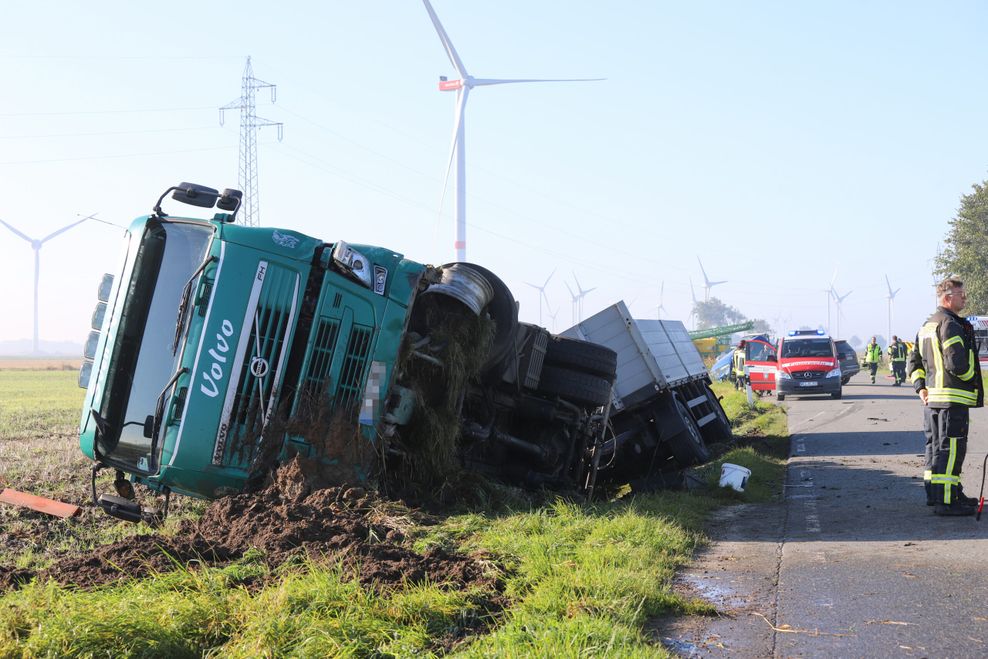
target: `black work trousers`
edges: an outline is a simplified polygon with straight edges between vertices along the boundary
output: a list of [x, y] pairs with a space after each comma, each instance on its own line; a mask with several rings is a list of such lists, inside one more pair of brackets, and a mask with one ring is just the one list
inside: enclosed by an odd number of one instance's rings
[[969, 407], [960, 405], [944, 408], [924, 407], [924, 433], [926, 437], [926, 472], [923, 480], [929, 479], [930, 486], [930, 498], [937, 503], [950, 504], [957, 501], [961, 491], [960, 477], [966, 453], [969, 428]]
[[906, 381], [906, 365], [905, 361], [892, 361], [892, 370], [896, 384], [900, 384]]

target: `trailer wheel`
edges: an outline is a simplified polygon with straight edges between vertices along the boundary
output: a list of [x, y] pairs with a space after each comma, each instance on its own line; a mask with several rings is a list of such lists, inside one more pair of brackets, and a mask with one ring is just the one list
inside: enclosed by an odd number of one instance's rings
[[710, 459], [710, 452], [705, 443], [699, 429], [688, 408], [678, 395], [676, 397], [676, 407], [684, 426], [684, 430], [669, 440], [669, 447], [677, 463], [681, 466], [685, 467], [704, 462]]
[[546, 348], [545, 362], [552, 365], [573, 369], [601, 377], [613, 382], [616, 376], [617, 360], [616, 352], [605, 346], [591, 342], [556, 336], [552, 336]]
[[542, 371], [538, 389], [545, 394], [557, 396], [584, 407], [595, 408], [605, 405], [611, 400], [611, 382], [606, 379], [587, 373], [546, 365]]

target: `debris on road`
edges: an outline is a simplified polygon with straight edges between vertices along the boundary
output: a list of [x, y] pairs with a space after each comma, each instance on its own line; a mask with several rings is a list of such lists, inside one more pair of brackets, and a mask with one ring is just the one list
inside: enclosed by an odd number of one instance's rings
[[62, 518], [70, 518], [78, 515], [82, 509], [78, 506], [26, 493], [8, 488], [4, 488], [0, 494], [0, 502], [23, 507]]

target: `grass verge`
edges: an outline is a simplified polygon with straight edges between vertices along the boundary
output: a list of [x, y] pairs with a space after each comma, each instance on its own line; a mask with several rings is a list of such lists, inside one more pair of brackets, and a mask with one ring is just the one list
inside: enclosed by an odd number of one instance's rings
[[[560, 500], [540, 507], [488, 510], [449, 516], [436, 526], [422, 527], [407, 534], [408, 541], [419, 552], [440, 544], [479, 557], [499, 576], [504, 592], [461, 592], [431, 583], [378, 592], [348, 578], [337, 565], [312, 562], [285, 568], [274, 577], [255, 555], [223, 568], [185, 569], [87, 591], [38, 582], [0, 597], [0, 656], [321, 656], [572, 656], [655, 657], [667, 654], [642, 630], [647, 619], [660, 614], [713, 613], [711, 605], [679, 596], [672, 588], [672, 579], [706, 540], [702, 532], [704, 518], [717, 507], [740, 501], [766, 501], [779, 494], [787, 448], [784, 410], [762, 400], [750, 408], [742, 393], [716, 385], [740, 444], [697, 471], [710, 487], [698, 492], [663, 492], [592, 505]], [[745, 493], [717, 487], [721, 462], [746, 465], [753, 472]], [[102, 518], [85, 537], [85, 543], [109, 542], [132, 533], [135, 527]], [[497, 597], [507, 603], [505, 610], [493, 614], [483, 603]], [[81, 525], [80, 520], [44, 524], [64, 531]], [[41, 528], [29, 514], [24, 531]], [[0, 546], [0, 568], [8, 563]], [[53, 421], [56, 427], [75, 420]]]

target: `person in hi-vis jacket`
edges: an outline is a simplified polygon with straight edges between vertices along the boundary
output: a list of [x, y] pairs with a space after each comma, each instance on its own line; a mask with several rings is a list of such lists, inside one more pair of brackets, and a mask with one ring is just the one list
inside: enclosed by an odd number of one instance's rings
[[962, 280], [950, 276], [937, 285], [938, 307], [920, 329], [913, 349], [909, 355], [907, 370], [908, 376], [924, 405], [924, 433], [926, 437], [926, 468], [924, 476], [928, 504], [933, 506], [937, 515], [974, 515], [978, 499], [963, 495], [960, 476], [966, 452], [971, 407], [983, 407], [984, 396], [982, 377], [973, 325], [959, 314], [967, 302]]

